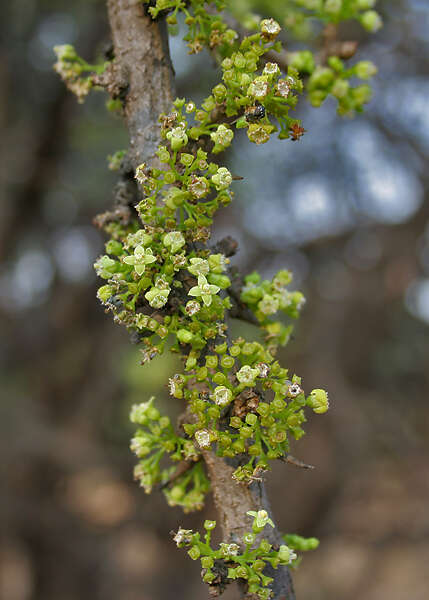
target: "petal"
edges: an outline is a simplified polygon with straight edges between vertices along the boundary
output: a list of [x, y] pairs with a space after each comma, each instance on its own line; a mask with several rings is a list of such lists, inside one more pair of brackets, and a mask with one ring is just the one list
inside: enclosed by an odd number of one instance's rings
[[137, 258], [141, 259], [140, 258], [145, 255], [145, 251], [143, 247], [144, 246], [139, 245], [135, 248], [134, 253], [134, 254]]
[[209, 285], [210, 294], [216, 294], [220, 289], [221, 288], [215, 285]]
[[201, 294], [200, 288], [198, 286], [194, 286], [189, 290], [188, 295], [195, 296], [200, 296]]
[[127, 256], [123, 258], [123, 262], [130, 265], [134, 265], [135, 263], [135, 257], [133, 256]]
[[142, 275], [144, 273], [145, 269], [145, 265], [140, 263], [141, 264], [136, 264], [134, 268], [138, 275]]
[[201, 297], [203, 302], [206, 306], [210, 306], [212, 302], [212, 296], [210, 295], [203, 294]]

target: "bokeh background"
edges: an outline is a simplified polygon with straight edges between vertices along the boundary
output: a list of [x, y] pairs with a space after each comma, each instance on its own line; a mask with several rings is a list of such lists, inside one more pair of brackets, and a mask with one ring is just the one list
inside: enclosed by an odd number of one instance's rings
[[[372, 101], [364, 115], [352, 120], [337, 118], [333, 102], [315, 110], [302, 101], [300, 111], [307, 133], [299, 143], [273, 141], [259, 148], [244, 142], [226, 157], [234, 173], [245, 178], [236, 184], [237, 203], [218, 216], [214, 237], [230, 234], [239, 240], [241, 252], [235, 261], [245, 270], [259, 269], [267, 276], [283, 266], [291, 268], [308, 301], [293, 340], [281, 355], [286, 366], [303, 376], [305, 388], [326, 387], [333, 407], [326, 416], [310, 416], [306, 435], [293, 450], [296, 456], [317, 466], [312, 473], [280, 464], [267, 478], [276, 519], [283, 530], [321, 538], [320, 550], [305, 556], [295, 578], [298, 600], [382, 600], [427, 599], [429, 587], [429, 351], [429, 167], [429, 4], [424, 0], [388, 0], [379, 3], [386, 27], [375, 36], [368, 36], [355, 26], [346, 26], [344, 36], [361, 41], [357, 58], [374, 60], [379, 68]], [[123, 330], [112, 324], [95, 299], [96, 281], [91, 265], [104, 246], [102, 236], [90, 225], [94, 215], [110, 206], [115, 175], [107, 170], [106, 155], [128, 145], [122, 121], [107, 114], [103, 94], [94, 94], [80, 107], [52, 72], [53, 44], [71, 42], [88, 59], [101, 52], [110, 39], [103, 0], [16, 0], [2, 4], [0, 73], [1, 183], [0, 226], [0, 377], [1, 491], [0, 596], [6, 600], [133, 600], [203, 599], [208, 593], [200, 582], [198, 565], [174, 547], [167, 533], [178, 526], [198, 527], [202, 519], [215, 517], [211, 500], [202, 514], [184, 516], [178, 508], [168, 508], [160, 492], [147, 497], [132, 480], [133, 457], [127, 448], [132, 432], [127, 416], [131, 404], [156, 394], [165, 411], [173, 406], [165, 388], [166, 377], [177, 368], [172, 357], [159, 358], [146, 368], [139, 366], [139, 352]], [[179, 95], [200, 99], [217, 77], [208, 54], [189, 57], [180, 36], [170, 39]], [[264, 1], [257, 8], [264, 15]]]

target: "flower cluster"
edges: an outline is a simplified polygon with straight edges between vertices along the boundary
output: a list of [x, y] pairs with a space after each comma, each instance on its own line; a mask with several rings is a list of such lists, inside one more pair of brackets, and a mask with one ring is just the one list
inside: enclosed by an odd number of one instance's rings
[[[97, 294], [107, 312], [111, 312], [115, 321], [125, 326], [140, 347], [144, 364], [168, 349], [181, 355], [184, 368], [169, 379], [170, 396], [183, 402], [184, 411], [177, 429], [155, 408], [153, 399], [133, 407], [130, 420], [139, 426], [130, 446], [139, 459], [134, 475], [148, 494], [156, 485], [161, 487], [169, 504], [189, 511], [201, 508], [210, 485], [202, 460], [210, 452], [237, 461], [233, 477], [238, 485], [249, 485], [269, 469], [272, 460], [284, 459], [289, 450], [289, 439], [302, 437], [306, 407], [321, 415], [329, 409], [328, 394], [321, 388], [305, 394], [299, 376], [291, 374], [274, 359], [278, 346], [286, 344], [305, 300], [301, 292], [288, 290], [292, 275], [283, 269], [269, 281], [252, 272], [243, 279], [229, 265], [230, 251], [220, 244], [208, 245], [215, 213], [233, 200], [234, 175], [215, 158], [232, 144], [236, 129], [246, 129], [248, 140], [259, 145], [267, 142], [275, 131], [280, 138], [299, 140], [306, 130], [289, 114], [297, 106], [298, 94], [307, 91], [310, 102], [317, 107], [329, 96], [336, 98], [341, 115], [360, 111], [371, 95], [368, 85], [351, 86], [351, 78], [369, 80], [377, 70], [368, 60], [345, 66], [353, 52], [310, 51], [285, 52], [280, 41], [281, 23], [303, 38], [310, 17], [330, 26], [346, 19], [358, 19], [365, 28], [373, 32], [382, 24], [371, 0], [289, 0], [274, 4], [275, 18], [264, 19], [239, 10], [242, 3], [229, 3], [229, 9], [250, 34], [242, 37], [225, 22], [222, 11], [227, 4], [221, 0], [155, 0], [143, 3], [152, 18], [166, 18], [171, 28], [176, 26], [178, 13], [183, 12], [187, 29], [185, 39], [192, 54], [207, 47], [220, 65], [221, 79], [200, 106], [184, 98], [177, 98], [169, 114], [160, 114], [161, 138], [155, 166], [143, 163], [135, 168], [134, 199], [98, 222], [111, 237], [94, 267], [104, 281]], [[205, 521], [206, 538], [181, 528], [174, 537], [178, 546], [188, 546], [191, 558], [201, 560], [204, 581], [218, 589], [233, 579], [246, 580], [249, 593], [269, 599], [271, 578], [264, 573], [266, 566], [297, 564], [296, 552], [316, 548], [318, 540], [285, 535], [285, 544], [276, 549], [260, 535], [266, 525], [273, 525], [266, 511], [249, 511], [253, 527], [238, 540], [224, 540], [216, 550], [211, 548], [210, 537], [215, 521]], [[101, 84], [104, 66], [89, 65], [79, 57], [71, 45], [56, 47], [58, 59], [55, 68], [81, 102], [92, 86]], [[263, 342], [231, 338], [228, 331], [229, 316], [236, 317], [246, 310], [263, 335]], [[122, 150], [110, 157], [110, 169], [125, 170], [126, 153]]]
[[265, 568], [269, 565], [275, 569], [282, 565], [293, 565], [297, 563], [297, 555], [294, 550], [304, 551], [314, 549], [319, 544], [315, 538], [306, 539], [296, 535], [285, 536], [289, 541], [276, 548], [266, 539], [259, 536], [267, 526], [275, 526], [266, 511], [262, 509], [257, 511], [247, 511], [248, 516], [253, 517], [251, 530], [246, 532], [237, 542], [221, 542], [217, 550], [211, 547], [211, 532], [216, 526], [216, 522], [209, 520], [204, 521], [205, 534], [202, 540], [200, 533], [181, 528], [174, 534], [174, 541], [178, 547], [189, 547], [188, 554], [194, 560], [200, 560], [202, 571], [203, 580], [210, 585], [214, 583], [226, 585], [232, 581], [240, 579], [246, 581], [249, 594], [256, 594], [262, 600], [267, 600], [273, 595], [269, 585], [274, 579], [264, 574]]
[[[131, 449], [140, 460], [134, 470], [135, 478], [148, 494], [157, 483], [163, 485], [165, 495], [170, 506], [180, 505], [186, 512], [201, 509], [210, 486], [200, 461], [200, 455], [194, 444], [189, 440], [175, 434], [169, 418], [161, 415], [153, 403], [153, 396], [148, 402], [133, 406], [130, 415], [131, 421], [141, 426], [131, 441]], [[161, 460], [167, 455], [171, 461], [176, 462], [186, 460], [189, 464], [189, 469], [172, 478], [176, 467], [161, 468]], [[174, 479], [170, 485], [170, 479]]]
[[194, 418], [192, 423], [183, 424], [185, 433], [195, 440], [196, 446], [201, 449], [213, 448], [219, 456], [230, 457], [247, 454], [248, 460], [235, 469], [234, 478], [238, 481], [250, 481], [269, 468], [269, 462], [284, 456], [289, 450], [288, 434], [298, 439], [305, 433], [301, 426], [305, 420], [304, 409], [307, 405], [320, 415], [328, 409], [327, 393], [322, 390], [313, 390], [306, 399], [300, 380], [295, 374], [289, 379], [287, 369], [282, 368], [262, 344], [255, 342], [247, 342], [242, 338], [238, 338], [229, 345], [225, 342], [214, 347], [214, 352], [206, 355], [203, 366], [192, 368], [183, 374], [177, 374], [170, 381], [170, 391], [173, 397], [185, 399]]
[[280, 31], [280, 25], [271, 18], [260, 21], [258, 32], [243, 39], [236, 49], [232, 45], [223, 53], [224, 57], [221, 62], [222, 74], [222, 82], [213, 87], [212, 92], [203, 102], [200, 109], [195, 108], [195, 117], [196, 125], [190, 130], [190, 136], [194, 139], [208, 135], [214, 143], [213, 152], [217, 153], [223, 151], [231, 144], [234, 134], [230, 126], [223, 123], [218, 124], [219, 113], [224, 115], [226, 119], [235, 116], [235, 128], [246, 128], [249, 140], [259, 145], [268, 141], [273, 132], [278, 131], [280, 138], [290, 138], [290, 127], [298, 121], [289, 116], [289, 110], [296, 106], [298, 98], [296, 94], [303, 91], [303, 85], [297, 70], [293, 66], [289, 66], [286, 73], [282, 73], [277, 62], [267, 62], [263, 56], [268, 52], [279, 51], [281, 47], [280, 43], [275, 41]]
[[285, 288], [292, 280], [292, 274], [286, 270], [281, 270], [270, 280], [262, 280], [259, 274], [255, 272], [245, 277], [240, 299], [252, 312], [266, 333], [266, 338], [270, 352], [275, 355], [278, 344], [285, 345], [289, 340], [293, 328], [291, 324], [286, 326], [280, 321], [271, 318], [280, 311], [292, 319], [296, 319], [305, 303], [305, 299], [302, 293], [298, 291], [290, 291]]
[[101, 73], [105, 69], [105, 64], [99, 65], [93, 65], [89, 64], [77, 54], [73, 46], [69, 44], [59, 45], [54, 47], [54, 51], [57, 56], [57, 61], [54, 66], [55, 71], [59, 74], [69, 90], [77, 96], [78, 102], [82, 103], [93, 86], [93, 75]]
[[[328, 65], [324, 67], [320, 66], [316, 67], [312, 70], [307, 84], [308, 96], [311, 104], [318, 108], [329, 95], [333, 96], [338, 102], [338, 113], [342, 115], [349, 115], [363, 110], [363, 106], [371, 99], [371, 89], [368, 85], [364, 84], [354, 87], [350, 85], [349, 80], [354, 77], [364, 80], [368, 80], [376, 74], [377, 70], [374, 64], [369, 61], [363, 61], [356, 63], [353, 67], [346, 69], [344, 62], [340, 58], [333, 56], [328, 59]], [[293, 61], [299, 62], [300, 58], [298, 55]]]

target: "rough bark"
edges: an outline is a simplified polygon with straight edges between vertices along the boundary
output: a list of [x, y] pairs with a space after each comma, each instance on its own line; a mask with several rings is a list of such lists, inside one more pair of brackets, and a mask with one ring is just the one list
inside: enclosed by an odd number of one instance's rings
[[[144, 15], [141, 2], [133, 0], [108, 0], [109, 17], [113, 38], [115, 62], [112, 72], [114, 87], [123, 100], [125, 116], [130, 136], [130, 159], [134, 167], [141, 163], [150, 161], [160, 141], [158, 117], [161, 112], [168, 112], [171, 108], [173, 97], [172, 70], [169, 56], [165, 25], [161, 22], [154, 22], [148, 17]], [[271, 513], [263, 482], [255, 481], [249, 486], [235, 482], [232, 478], [233, 468], [223, 459], [218, 457], [212, 452], [205, 452], [204, 457], [211, 482], [216, 505], [225, 540], [237, 540], [250, 529], [251, 519], [245, 514], [249, 510], [258, 510], [262, 508]], [[290, 572], [286, 566], [266, 573], [274, 577], [273, 590], [273, 600], [295, 600]], [[275, 547], [281, 544], [281, 538], [279, 530], [267, 527], [264, 535]]]
[[117, 95], [123, 100], [125, 117], [130, 137], [130, 145], [129, 156], [134, 167], [143, 162], [147, 162], [153, 155], [160, 141], [158, 117], [160, 113], [170, 111], [173, 99], [173, 74], [168, 47], [168, 40], [165, 22], [153, 22], [151, 18], [145, 15], [142, 2], [138, 0], [108, 0], [108, 12], [112, 33], [115, 60], [113, 74]]
[[[206, 450], [203, 454], [211, 483], [214, 499], [223, 533], [223, 539], [240, 543], [243, 534], [251, 529], [252, 518], [247, 515], [247, 511], [265, 509], [272, 518], [271, 510], [263, 481], [254, 481], [248, 486], [242, 483], [238, 483], [231, 477], [235, 467], [230, 466], [223, 458], [217, 456], [212, 452]], [[286, 566], [281, 566], [276, 569], [266, 569], [266, 574], [274, 578], [272, 586], [274, 600], [294, 600], [295, 596], [290, 571]], [[266, 539], [277, 548], [282, 542], [281, 535], [277, 528], [266, 527], [261, 537]]]

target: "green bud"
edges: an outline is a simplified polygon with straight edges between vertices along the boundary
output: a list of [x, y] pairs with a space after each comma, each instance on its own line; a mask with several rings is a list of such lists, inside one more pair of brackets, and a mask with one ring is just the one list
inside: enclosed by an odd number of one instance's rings
[[201, 105], [204, 110], [208, 112], [212, 111], [216, 106], [216, 104], [215, 100], [213, 96], [208, 96]]
[[368, 31], [374, 33], [382, 27], [383, 23], [381, 18], [376, 11], [371, 10], [364, 12], [360, 18], [360, 21], [363, 27]]
[[248, 575], [246, 567], [240, 566], [235, 569], [236, 577], [239, 578], [243, 578], [247, 579]]
[[374, 76], [377, 72], [377, 68], [372, 62], [368, 61], [361, 61], [356, 64], [354, 68], [356, 76], [360, 78], [365, 80], [369, 79]]
[[209, 368], [216, 368], [218, 363], [218, 357], [215, 355], [210, 355], [206, 357], [206, 366]]
[[267, 540], [263, 539], [264, 540], [261, 540], [259, 548], [262, 553], [266, 554], [269, 552], [270, 552], [272, 546], [271, 545]]
[[227, 276], [219, 274], [214, 273], [210, 273], [207, 278], [210, 283], [216, 285], [222, 289], [226, 289], [231, 285], [231, 281], [230, 280]]
[[227, 378], [223, 373], [219, 372], [217, 372], [213, 377], [213, 382], [219, 385], [222, 385], [228, 382]]
[[235, 363], [234, 358], [228, 355], [224, 355], [221, 359], [221, 366], [229, 370], [230, 369], [234, 366]]
[[[247, 545], [252, 545], [255, 541], [256, 537], [255, 534], [251, 533], [252, 532], [247, 532], [243, 537], [243, 542]], [[265, 566], [265, 564], [262, 565]]]
[[328, 395], [326, 391], [322, 389], [314, 389], [312, 391], [307, 399], [307, 404], [312, 408], [315, 413], [322, 414], [328, 411], [329, 406]]
[[232, 445], [232, 446], [236, 453], [244, 453], [246, 448], [245, 447], [245, 443], [243, 439], [237, 439]]
[[114, 292], [112, 287], [108, 285], [104, 285], [99, 288], [97, 292], [97, 296], [101, 302], [105, 303], [112, 296]]
[[244, 426], [240, 428], [239, 434], [240, 436], [246, 439], [252, 437], [253, 433], [253, 429], [250, 427]]
[[331, 94], [338, 99], [346, 97], [350, 88], [350, 86], [349, 82], [344, 79], [337, 79], [334, 84], [331, 91]]
[[190, 550], [188, 551], [188, 555], [190, 556], [192, 560], [196, 560], [200, 557], [200, 553], [201, 554], [199, 549], [198, 546], [194, 545], [196, 546], [192, 546]]
[[298, 52], [293, 52], [289, 54], [289, 64], [298, 71], [311, 74], [315, 68], [315, 63], [313, 53], [310, 51], [302, 51]]
[[161, 146], [157, 151], [156, 153], [159, 159], [162, 163], [168, 163], [170, 159], [170, 154], [165, 146]]
[[192, 339], [193, 340], [194, 336], [191, 332], [185, 329], [179, 329], [176, 334], [177, 337], [180, 342], [186, 344], [191, 343]]
[[248, 413], [246, 416], [245, 420], [248, 425], [251, 426], [255, 426], [258, 421], [258, 419], [256, 415], [252, 413]]
[[108, 254], [117, 255], [121, 254], [123, 250], [123, 246], [122, 245], [119, 241], [111, 239], [106, 243], [105, 247]]
[[226, 88], [223, 84], [219, 84], [214, 87], [212, 91], [213, 95], [217, 102], [221, 102], [225, 97], [227, 92]]
[[215, 352], [217, 352], [219, 354], [225, 354], [226, 350], [227, 352], [228, 347], [226, 342], [225, 342], [221, 344], [220, 344], [215, 347]]
[[205, 556], [201, 558], [201, 563], [202, 567], [206, 569], [210, 569], [214, 565], [214, 561], [212, 557], [206, 556]]
[[268, 416], [270, 412], [270, 406], [268, 403], [262, 402], [260, 402], [256, 410], [259, 414], [264, 417]]

